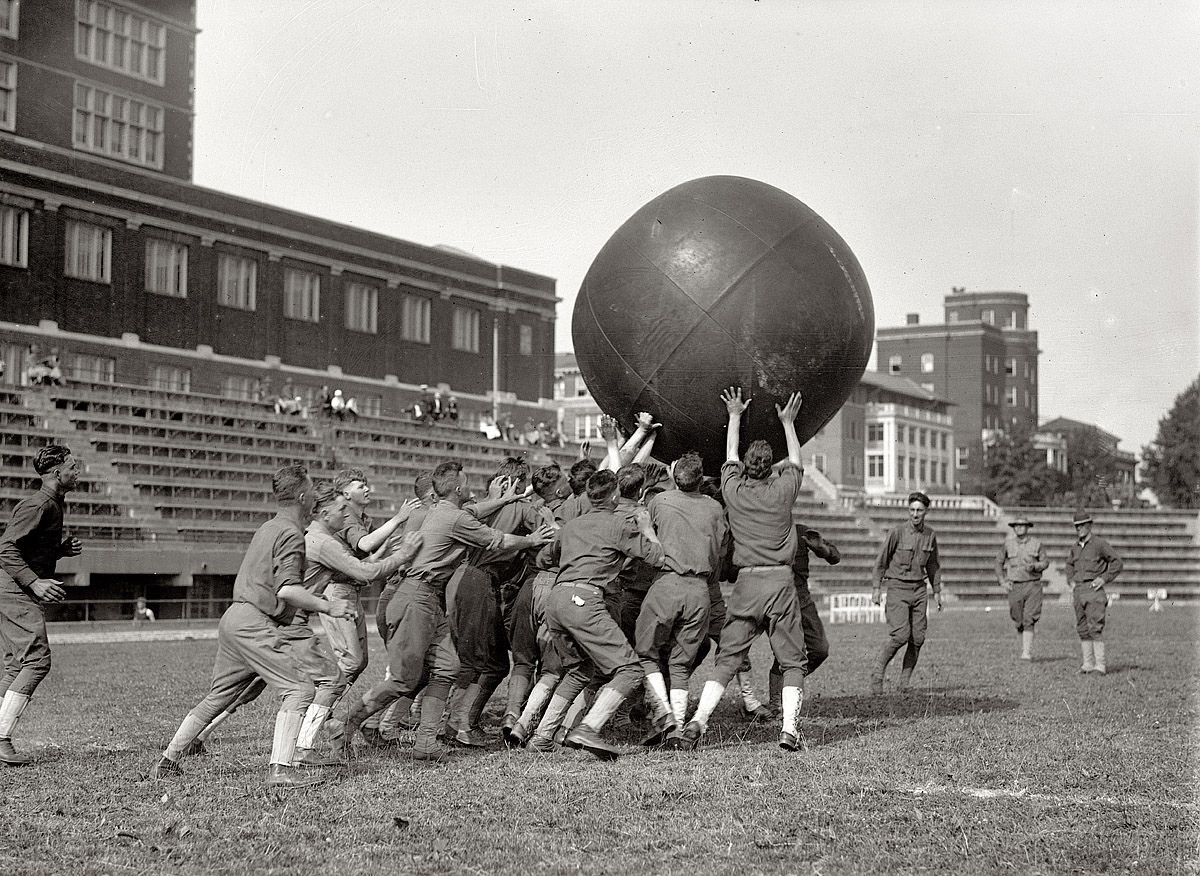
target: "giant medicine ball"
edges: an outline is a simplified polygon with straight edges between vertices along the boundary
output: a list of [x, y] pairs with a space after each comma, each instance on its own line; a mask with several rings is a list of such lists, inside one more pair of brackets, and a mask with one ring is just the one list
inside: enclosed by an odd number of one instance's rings
[[669, 460], [690, 449], [700, 451], [710, 474], [724, 461], [727, 414], [719, 393], [738, 385], [753, 401], [742, 421], [742, 449], [753, 439], [769, 440], [778, 459], [786, 455], [785, 438], [774, 407], [798, 389], [805, 399], [795, 426], [803, 444], [835, 415], [858, 383], [869, 359], [874, 333], [873, 305], [865, 275], [849, 247], [828, 223], [798, 199], [765, 183], [735, 176], [711, 176], [680, 184], [647, 203], [616, 231], [597, 255], [584, 279], [574, 308], [572, 328], [574, 348], [582, 376], [601, 409], [629, 429], [637, 412], [648, 411], [665, 424], [653, 450], [656, 457]]

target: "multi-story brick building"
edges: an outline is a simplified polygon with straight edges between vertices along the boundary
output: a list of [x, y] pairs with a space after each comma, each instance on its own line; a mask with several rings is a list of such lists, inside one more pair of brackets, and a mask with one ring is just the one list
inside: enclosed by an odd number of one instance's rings
[[992, 432], [1021, 423], [1036, 432], [1038, 415], [1038, 336], [1028, 323], [1029, 304], [1025, 293], [1007, 291], [971, 292], [956, 286], [945, 300], [945, 323], [936, 325], [920, 325], [918, 314], [909, 314], [906, 326], [877, 329], [877, 368], [880, 372], [907, 378], [931, 392], [954, 403], [955, 466], [961, 492], [980, 492], [984, 473], [984, 449]]
[[118, 0], [42, 0], [36, 6], [0, 0], [0, 337], [8, 382], [21, 381], [31, 345], [41, 353], [56, 352], [69, 379], [153, 385], [168, 389], [246, 397], [289, 383], [312, 397], [324, 383], [342, 387], [367, 410], [397, 415], [411, 404], [425, 383], [456, 394], [466, 422], [498, 406], [519, 421], [552, 394], [555, 286], [552, 279], [440, 247], [422, 246], [191, 184], [195, 10], [192, 0], [164, 0], [152, 6]]

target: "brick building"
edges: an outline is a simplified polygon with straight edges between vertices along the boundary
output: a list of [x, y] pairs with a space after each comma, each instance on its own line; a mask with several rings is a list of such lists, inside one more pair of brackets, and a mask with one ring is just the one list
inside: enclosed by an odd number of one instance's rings
[[920, 325], [918, 314], [909, 314], [906, 326], [877, 329], [877, 371], [909, 379], [928, 391], [954, 403], [955, 470], [962, 493], [981, 492], [984, 470], [984, 448], [993, 432], [1020, 423], [1036, 432], [1038, 416], [1038, 336], [1028, 323], [1029, 300], [1024, 293], [1007, 291], [970, 292], [958, 286], [944, 299], [945, 323], [936, 325]]
[[195, 10], [191, 0], [168, 0], [148, 5], [109, 0], [44, 0], [36, 6], [0, 0], [0, 341], [8, 382], [20, 382], [31, 350], [56, 353], [69, 380], [135, 384], [244, 398], [273, 393], [286, 383], [312, 399], [324, 384], [342, 388], [368, 411], [399, 416], [428, 384], [456, 394], [466, 423], [497, 407], [521, 420], [552, 395], [556, 285], [551, 278], [482, 260], [454, 249], [422, 246], [191, 184]]

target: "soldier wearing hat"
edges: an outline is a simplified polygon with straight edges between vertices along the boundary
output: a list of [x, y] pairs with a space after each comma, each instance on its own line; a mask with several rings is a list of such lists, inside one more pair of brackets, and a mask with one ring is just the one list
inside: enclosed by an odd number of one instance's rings
[[1105, 646], [1101, 638], [1105, 623], [1108, 597], [1104, 587], [1114, 581], [1123, 567], [1123, 562], [1106, 541], [1092, 533], [1093, 518], [1090, 513], [1081, 510], [1075, 513], [1072, 520], [1078, 538], [1070, 547], [1065, 567], [1066, 577], [1073, 591], [1073, 602], [1082, 652], [1081, 673], [1106, 673]]
[[1045, 549], [1039, 540], [1030, 535], [1031, 522], [1022, 514], [1008, 524], [1013, 531], [1007, 536], [996, 558], [996, 573], [999, 584], [1007, 593], [1011, 617], [1021, 638], [1021, 660], [1031, 660], [1035, 626], [1040, 618], [1043, 599], [1042, 574], [1049, 565]]

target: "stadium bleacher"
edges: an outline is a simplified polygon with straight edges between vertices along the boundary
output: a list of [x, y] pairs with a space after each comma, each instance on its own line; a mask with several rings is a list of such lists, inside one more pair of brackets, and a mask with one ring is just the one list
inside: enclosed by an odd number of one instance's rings
[[[6, 514], [38, 482], [31, 461], [38, 448], [53, 440], [68, 443], [86, 465], [85, 479], [68, 500], [68, 528], [89, 545], [83, 557], [64, 561], [59, 568], [72, 583], [71, 599], [100, 598], [105, 584], [146, 575], [187, 595], [191, 582], [204, 580], [202, 599], [220, 602], [212, 580], [232, 579], [241, 550], [257, 526], [272, 514], [270, 474], [283, 463], [301, 462], [319, 479], [345, 467], [363, 467], [375, 488], [374, 512], [379, 517], [393, 512], [410, 495], [414, 477], [448, 458], [460, 459], [477, 489], [506, 456], [527, 453], [536, 464], [550, 457], [568, 466], [576, 456], [575, 448], [535, 448], [489, 440], [474, 430], [366, 416], [345, 421], [282, 415], [265, 403], [110, 384], [75, 384], [50, 388], [6, 388], [0, 392], [0, 514]], [[979, 496], [934, 496], [929, 522], [937, 529], [948, 593], [962, 599], [1001, 599], [994, 575], [994, 558], [1013, 514], [1028, 515], [1052, 558], [1047, 578], [1049, 592], [1063, 589], [1062, 563], [1074, 534], [1070, 509], [1001, 509]], [[1113, 592], [1142, 597], [1149, 588], [1165, 588], [1173, 599], [1200, 596], [1200, 529], [1195, 511], [1096, 510], [1096, 528], [1126, 560], [1126, 567]], [[839, 565], [811, 564], [811, 586], [816, 594], [860, 592], [870, 587], [878, 547], [885, 531], [905, 519], [905, 497], [878, 497], [849, 506], [825, 490], [805, 490], [795, 508], [795, 518], [837, 544], [843, 559]]]

